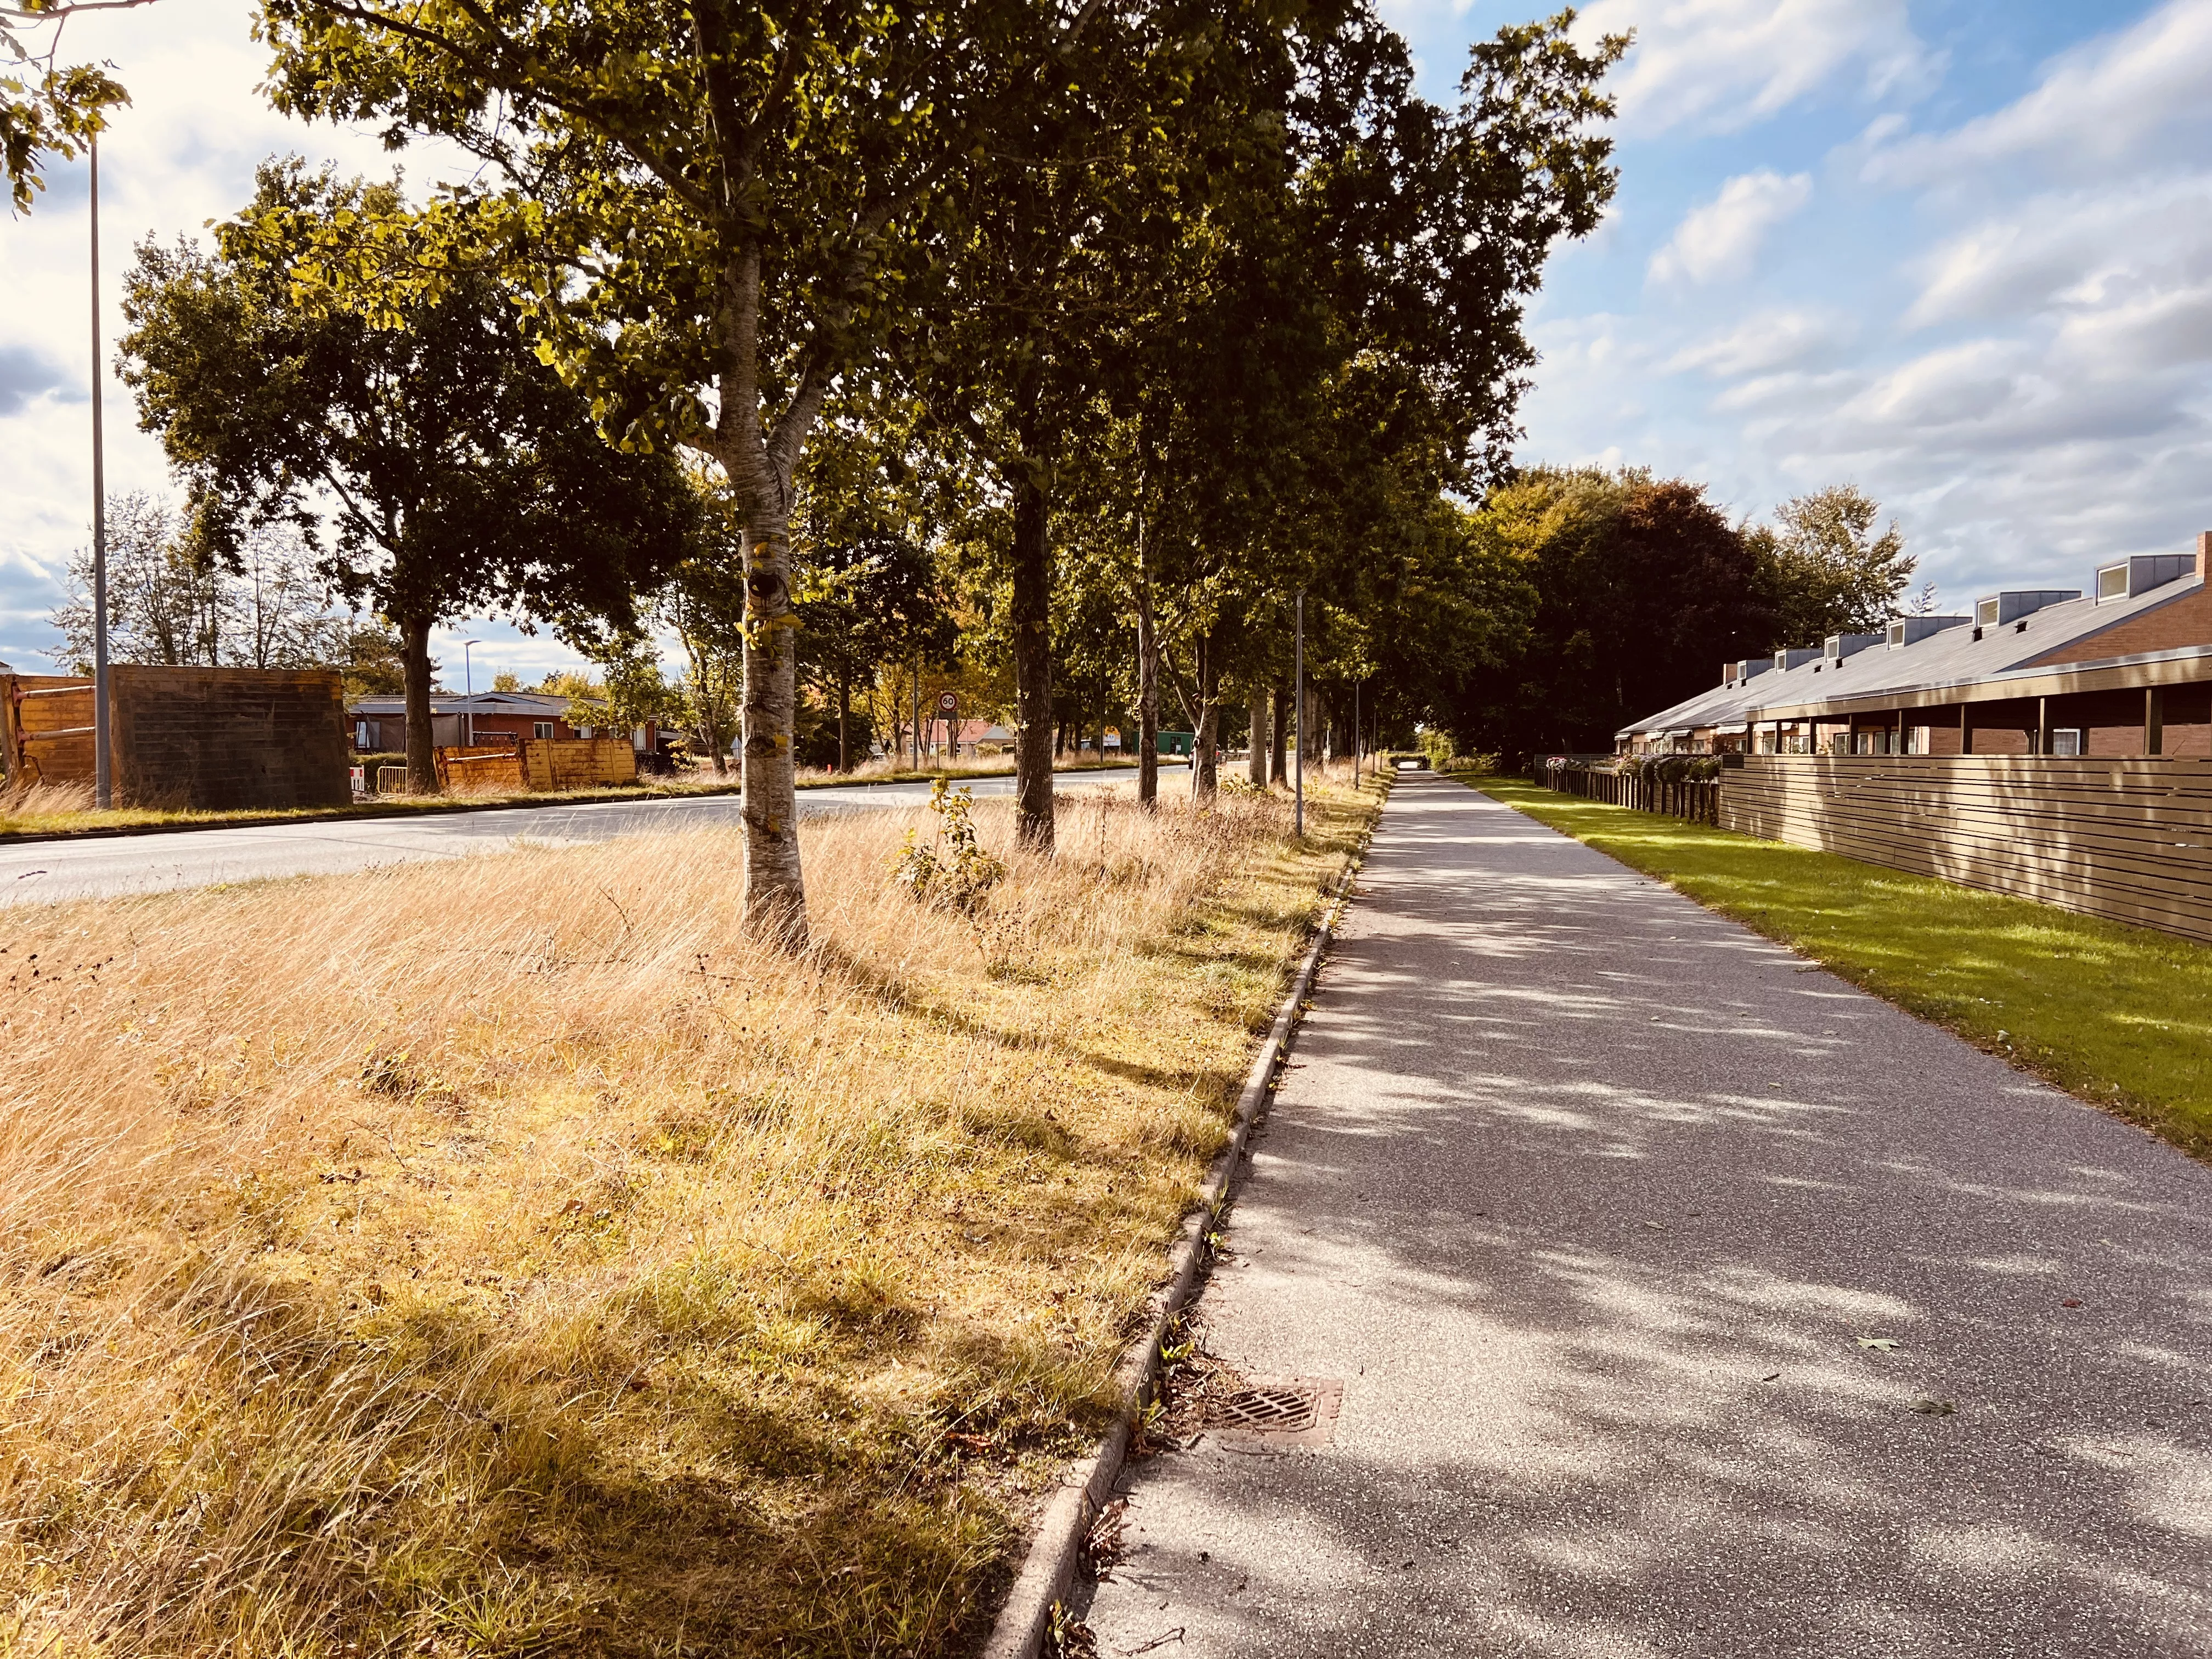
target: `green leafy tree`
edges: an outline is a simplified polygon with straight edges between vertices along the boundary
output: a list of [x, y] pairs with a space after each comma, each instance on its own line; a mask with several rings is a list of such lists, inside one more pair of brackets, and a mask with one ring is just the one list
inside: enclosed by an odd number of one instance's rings
[[870, 396], [857, 387], [836, 409], [802, 467], [794, 527], [797, 607], [801, 623], [799, 659], [834, 716], [836, 764], [842, 771], [854, 765], [853, 691], [919, 658], [940, 659], [952, 650], [957, 637], [951, 597], [926, 539], [927, 483], [909, 461], [915, 439], [908, 411], [891, 404], [877, 387]]
[[[797, 687], [790, 543], [796, 467], [835, 382], [871, 357], [901, 307], [902, 283], [933, 257], [936, 192], [950, 173], [993, 149], [1010, 90], [1048, 80], [1103, 10], [1092, 0], [1069, 11], [1024, 0], [969, 0], [939, 7], [854, 5], [843, 0], [708, 0], [682, 7], [619, 0], [575, 7], [415, 6], [369, 0], [267, 0], [264, 27], [276, 52], [272, 90], [287, 110], [446, 136], [485, 158], [488, 181], [448, 204], [467, 240], [537, 270], [532, 307], [545, 355], [593, 397], [608, 434], [633, 449], [686, 444], [719, 461], [741, 507], [746, 602], [744, 762], [747, 913], [797, 940], [805, 934], [792, 748]], [[332, 285], [446, 281], [448, 266], [395, 258], [365, 279], [342, 259], [329, 264]]]
[[1016, 687], [1017, 832], [1027, 844], [1048, 848], [1053, 840], [1054, 677], [1052, 532], [1062, 475], [1084, 431], [1098, 419], [1109, 371], [1101, 337], [1126, 334], [1161, 307], [1179, 243], [1203, 232], [1206, 200], [1243, 167], [1281, 166], [1282, 112], [1295, 79], [1294, 26], [1334, 17], [1255, 5], [1169, 5], [1100, 10], [1051, 77], [1040, 76], [1010, 98], [1003, 141], [979, 157], [944, 196], [945, 249], [915, 328], [900, 337], [900, 362], [934, 420], [991, 470], [1010, 511], [1005, 622]]
[[1917, 564], [1893, 520], [1876, 532], [1881, 505], [1854, 485], [1844, 483], [1792, 499], [1778, 508], [1776, 526], [1756, 526], [1746, 533], [1764, 568], [1767, 592], [1776, 611], [1776, 647], [1817, 643], [1832, 633], [1875, 631], [1897, 612]]
[[252, 211], [217, 228], [216, 252], [143, 244], [126, 284], [125, 378], [137, 392], [143, 426], [157, 434], [193, 493], [198, 528], [212, 556], [233, 560], [251, 526], [289, 520], [311, 538], [332, 527], [321, 568], [338, 590], [392, 621], [404, 642], [410, 783], [420, 792], [437, 787], [431, 750], [429, 631], [443, 617], [503, 610], [543, 618], [585, 638], [634, 626], [633, 594], [686, 551], [696, 511], [688, 484], [666, 456], [615, 453], [599, 439], [586, 398], [564, 384], [520, 338], [510, 296], [483, 276], [385, 301], [379, 317], [313, 303], [294, 279], [301, 246], [278, 233], [309, 223], [396, 225], [405, 218], [394, 187], [340, 182], [292, 162], [264, 167]]
[[1717, 681], [1722, 662], [1767, 649], [1776, 624], [1757, 552], [1692, 482], [1657, 479], [1647, 471], [1534, 469], [1491, 490], [1478, 517], [1474, 532], [1513, 562], [1534, 597], [1522, 649], [1469, 677], [1452, 696], [1447, 718], [1466, 749], [1520, 754], [1538, 749], [1608, 751], [1615, 732], [1628, 720], [1680, 701]]
[[106, 125], [108, 112], [130, 102], [128, 94], [103, 65], [63, 64], [58, 54], [66, 20], [81, 12], [131, 9], [150, 0], [0, 0], [0, 177], [4, 177], [15, 215], [27, 213], [43, 185], [42, 172], [52, 161], [75, 159]]
[[[1476, 491], [1503, 466], [1530, 352], [1521, 312], [1557, 241], [1590, 231], [1616, 183], [1608, 141], [1596, 129], [1613, 112], [1599, 88], [1627, 43], [1615, 36], [1583, 50], [1570, 39], [1571, 14], [1506, 29], [1473, 47], [1455, 108], [1419, 98], [1403, 42], [1362, 8], [1329, 31], [1300, 39], [1295, 90], [1284, 112], [1281, 163], [1228, 172], [1195, 230], [1177, 243], [1160, 307], [1128, 331], [1115, 396], [1134, 424], [1117, 464], [1134, 501], [1139, 663], [1165, 662], [1194, 725], [1211, 732], [1222, 687], [1242, 684], [1249, 704], [1288, 675], [1293, 596], [1309, 591], [1310, 667], [1340, 680], [1364, 679], [1378, 665], [1367, 643], [1389, 636], [1385, 617], [1413, 625], [1431, 647], [1423, 660], [1461, 671], [1477, 656], [1504, 648], [1519, 623], [1518, 586], [1487, 580], [1476, 590], [1508, 607], [1494, 618], [1473, 604], [1408, 609], [1413, 595], [1437, 598], [1439, 570], [1462, 574], [1465, 543], [1443, 494]], [[1201, 736], [1194, 784], [1209, 787], [1211, 746]], [[1139, 689], [1146, 726], [1158, 691]]]

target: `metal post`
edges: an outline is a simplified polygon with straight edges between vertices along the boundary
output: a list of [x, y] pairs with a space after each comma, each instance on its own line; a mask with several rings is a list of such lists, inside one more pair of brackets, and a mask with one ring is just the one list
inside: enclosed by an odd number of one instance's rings
[[88, 143], [90, 161], [91, 399], [93, 440], [95, 805], [103, 811], [113, 805], [106, 569], [104, 501], [104, 449], [100, 331], [97, 145], [96, 133]]
[[479, 638], [464, 641], [465, 668], [464, 746], [474, 747], [472, 694], [472, 672], [470, 653], [474, 644], [483, 642]]
[[1354, 714], [1353, 729], [1355, 770], [1355, 792], [1359, 786], [1363, 773], [1364, 734], [1361, 724], [1359, 698], [1359, 683], [1356, 678], [1353, 684]]
[[1303, 774], [1305, 751], [1303, 669], [1304, 640], [1304, 592], [1301, 588], [1297, 598], [1294, 696], [1296, 756], [1294, 769], [1294, 833], [1302, 839], [1304, 832]]

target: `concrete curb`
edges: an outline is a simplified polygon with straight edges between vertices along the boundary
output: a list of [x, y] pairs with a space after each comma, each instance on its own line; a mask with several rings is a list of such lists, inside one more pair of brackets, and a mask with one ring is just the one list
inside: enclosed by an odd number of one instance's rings
[[1350, 898], [1373, 833], [1371, 826], [1339, 878], [1304, 961], [1252, 1063], [1240, 1096], [1231, 1139], [1214, 1162], [1172, 1252], [1170, 1280], [1152, 1299], [1153, 1317], [1145, 1334], [1127, 1348], [1115, 1371], [1115, 1392], [1122, 1403], [1105, 1438], [1087, 1462], [1066, 1473], [1040, 1519], [1018, 1574], [981, 1652], [981, 1659], [1040, 1659], [1056, 1610], [1074, 1580], [1084, 1539], [1121, 1476], [1135, 1425], [1158, 1380], [1161, 1348], [1172, 1321], [1188, 1304], [1206, 1265], [1209, 1238], [1227, 1202], [1254, 1127], [1265, 1105], [1334, 930]]

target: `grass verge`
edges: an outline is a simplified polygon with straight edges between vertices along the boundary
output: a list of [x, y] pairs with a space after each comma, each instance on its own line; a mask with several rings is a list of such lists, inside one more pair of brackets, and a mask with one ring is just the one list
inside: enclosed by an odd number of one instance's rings
[[1844, 858], [1553, 792], [1514, 778], [1487, 777], [1470, 781], [1498, 799], [1672, 886], [1699, 902], [1799, 951], [1859, 986], [2081, 1097], [2135, 1121], [2199, 1158], [2212, 1154], [2212, 948], [2190, 941]]
[[909, 814], [850, 815], [802, 825], [815, 945], [794, 957], [749, 940], [738, 926], [738, 835], [725, 829], [9, 914], [0, 949], [0, 1650], [71, 1656], [945, 1655], [980, 1638], [1043, 1491], [1107, 1420], [1112, 1371], [1230, 1115], [1253, 1040], [1375, 803], [1340, 784], [1309, 789], [1309, 838], [1292, 843], [1279, 797], [1143, 812], [1121, 791], [1063, 801], [1056, 859], [1013, 849], [1007, 803], [977, 802], [974, 817], [1009, 873], [975, 914], [919, 906], [890, 874]]
[[[633, 786], [549, 792], [459, 791], [434, 796], [386, 796], [338, 807], [215, 810], [119, 807], [103, 811], [91, 806], [88, 785], [35, 786], [13, 799], [0, 791], [0, 842], [55, 839], [76, 835], [145, 833], [320, 819], [389, 817], [734, 793], [739, 791], [736, 775], [695, 774], [653, 778]], [[848, 774], [820, 772], [801, 774], [795, 786], [801, 790], [872, 784], [968, 779], [1012, 775], [1012, 763], [920, 769], [874, 764]], [[1134, 763], [1086, 762], [1055, 768], [1059, 773], [1133, 769]]]

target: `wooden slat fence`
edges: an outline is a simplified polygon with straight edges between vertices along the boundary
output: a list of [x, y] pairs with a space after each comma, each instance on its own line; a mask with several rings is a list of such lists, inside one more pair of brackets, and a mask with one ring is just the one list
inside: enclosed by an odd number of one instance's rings
[[2212, 942], [2212, 759], [2174, 757], [2109, 759], [2002, 757], [1751, 756], [1722, 776], [1718, 822], [1723, 828]]
[[1537, 767], [1534, 780], [1555, 790], [1612, 804], [1706, 823], [1717, 823], [1721, 785], [1714, 779], [1670, 779], [1599, 765], [1571, 763]]

